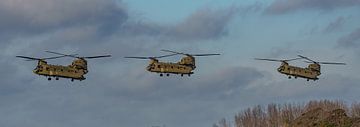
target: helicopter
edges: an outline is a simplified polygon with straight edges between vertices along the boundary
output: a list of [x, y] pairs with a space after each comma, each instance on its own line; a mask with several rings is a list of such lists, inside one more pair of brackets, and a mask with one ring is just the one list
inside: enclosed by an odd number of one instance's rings
[[[61, 56], [59, 56], [47, 58], [38, 58], [23, 56], [17, 56], [15, 57], [26, 59], [29, 61], [32, 61], [37, 60], [38, 62], [36, 67], [33, 71], [35, 74], [48, 77], [49, 82], [52, 78], [50, 77], [54, 77], [57, 81], [60, 78], [67, 78], [71, 79], [71, 81], [77, 80], [81, 81], [87, 79], [83, 76], [88, 73], [87, 64], [87, 63], [86, 59], [90, 59], [106, 57], [111, 57], [111, 55], [92, 56], [90, 57], [82, 57], [76, 56], [79, 54], [71, 54], [69, 55], [50, 51], [46, 51], [46, 52], [59, 55]], [[77, 58], [71, 63], [73, 64], [65, 66], [61, 65], [54, 65], [48, 64], [45, 60], [61, 58], [63, 57], [70, 57]]]
[[[286, 60], [266, 59], [263, 59], [255, 58], [255, 60], [260, 60], [277, 62], [281, 62], [281, 66], [277, 69], [278, 72], [282, 74], [287, 75], [289, 79], [291, 79], [292, 75], [295, 79], [299, 77], [302, 78], [307, 79], [307, 81], [312, 80], [316, 81], [316, 80], [320, 79], [317, 77], [321, 75], [321, 64], [336, 65], [347, 65], [344, 63], [324, 62], [318, 62], [310, 59], [310, 58], [300, 55], [298, 55], [299, 58], [290, 59]], [[300, 60], [298, 59], [303, 59], [308, 60], [303, 62], [309, 63], [308, 67], [304, 68], [295, 66], [289, 65], [288, 61]]]
[[[156, 73], [160, 73], [161, 78], [165, 74], [167, 75], [165, 76], [170, 76], [170, 74], [180, 74], [182, 78], [185, 75], [191, 76], [191, 74], [195, 73], [192, 71], [196, 69], [195, 61], [195, 57], [200, 56], [208, 56], [221, 55], [219, 54], [189, 54], [178, 52], [167, 50], [162, 50], [160, 51], [172, 53], [172, 54], [162, 56], [152, 57], [125, 57], [123, 58], [142, 59], [148, 59], [150, 60], [149, 64], [146, 68], [147, 71]], [[161, 62], [157, 59], [160, 58], [169, 57], [176, 55], [183, 55], [186, 57], [183, 57], [180, 61], [175, 63], [167, 62]]]

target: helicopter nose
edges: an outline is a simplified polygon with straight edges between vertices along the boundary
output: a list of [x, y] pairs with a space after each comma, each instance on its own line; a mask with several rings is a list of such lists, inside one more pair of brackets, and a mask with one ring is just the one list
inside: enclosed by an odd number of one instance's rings
[[146, 69], [146, 70], [150, 71], [151, 70], [151, 66], [147, 66]]
[[38, 69], [34, 69], [33, 72], [34, 73], [38, 73], [40, 71]]

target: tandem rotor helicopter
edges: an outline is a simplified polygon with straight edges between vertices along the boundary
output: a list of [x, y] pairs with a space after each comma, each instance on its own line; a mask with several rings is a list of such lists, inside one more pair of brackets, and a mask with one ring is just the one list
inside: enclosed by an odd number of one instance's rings
[[[38, 58], [23, 56], [17, 56], [15, 57], [27, 59], [29, 61], [33, 61], [37, 60], [38, 62], [37, 66], [36, 67], [33, 71], [35, 74], [48, 77], [48, 80], [51, 80], [51, 77], [53, 77], [57, 80], [59, 80], [59, 78], [67, 78], [72, 80], [70, 81], [79, 80], [81, 81], [87, 79], [83, 76], [88, 73], [87, 63], [86, 59], [90, 59], [106, 57], [111, 57], [111, 55], [92, 56], [90, 57], [82, 57], [76, 56], [79, 54], [64, 54], [50, 51], [46, 51], [46, 52], [58, 55], [60, 55], [60, 56], [45, 58]], [[61, 58], [63, 57], [70, 57], [77, 58], [71, 63], [73, 64], [65, 66], [61, 65], [54, 65], [48, 64], [45, 60]]]
[[[316, 81], [316, 80], [320, 79], [317, 77], [321, 75], [321, 64], [342, 65], [347, 65], [344, 63], [324, 62], [319, 62], [312, 60], [307, 57], [299, 55], [298, 54], [299, 58], [285, 60], [267, 59], [263, 59], [255, 58], [255, 60], [260, 60], [277, 62], [281, 62], [281, 66], [276, 70], [280, 73], [289, 76], [288, 78], [291, 79], [292, 75], [295, 79], [298, 77], [303, 78], [308, 80], [306, 81], [312, 80]], [[303, 59], [308, 60], [303, 62], [310, 63], [308, 66], [309, 67], [304, 68], [295, 66], [289, 65], [288, 61], [300, 60], [298, 59]]]
[[[195, 70], [196, 67], [195, 62], [195, 57], [204, 56], [208, 56], [221, 55], [219, 54], [190, 54], [178, 52], [167, 50], [162, 50], [160, 51], [172, 53], [173, 54], [161, 56], [155, 57], [126, 57], [124, 58], [141, 59], [148, 59], [150, 60], [149, 64], [146, 68], [147, 71], [156, 73], [160, 73], [160, 76], [162, 76], [165, 74], [167, 75], [165, 76], [170, 76], [170, 74], [179, 74], [182, 76], [186, 75], [190, 76], [194, 73], [193, 70]], [[182, 55], [186, 56], [182, 58], [181, 59], [180, 61], [175, 63], [165, 62], [159, 62], [158, 58], [161, 58], [173, 56], [175, 55]]]

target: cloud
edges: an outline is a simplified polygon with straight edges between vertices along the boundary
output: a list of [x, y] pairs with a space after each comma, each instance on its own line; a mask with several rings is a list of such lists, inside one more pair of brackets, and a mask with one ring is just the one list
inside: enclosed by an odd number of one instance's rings
[[[58, 82], [53, 81], [49, 82], [42, 78], [39, 80], [33, 79], [24, 84], [16, 88], [26, 87], [17, 92], [12, 92], [4, 98], [7, 93], [2, 93], [1, 101], [8, 103], [0, 105], [1, 118], [0, 123], [7, 126], [21, 126], [25, 125], [30, 127], [34, 126], [39, 127], [51, 125], [56, 127], [65, 126], [86, 126], [90, 127], [103, 126], [145, 126], [153, 124], [164, 124], [175, 127], [196, 125], [200, 126], [204, 126], [217, 120], [219, 116], [224, 116], [229, 112], [235, 111], [234, 107], [228, 110], [224, 104], [235, 103], [231, 106], [244, 102], [232, 102], [234, 98], [238, 97], [238, 91], [247, 86], [262, 78], [262, 74], [255, 69], [243, 67], [231, 67], [206, 76], [196, 75], [181, 78], [180, 76], [160, 77], [156, 74], [146, 73], [141, 70], [134, 72], [121, 72], [129, 76], [122, 77], [120, 76], [110, 81], [105, 81], [110, 78], [109, 72], [104, 71], [107, 75], [104, 80], [94, 80], [102, 74], [102, 71], [95, 73], [95, 69], [87, 81], [71, 83], [63, 78]], [[46, 85], [40, 85], [39, 83], [47, 82]], [[17, 84], [21, 84], [21, 82], [13, 81]], [[188, 123], [182, 123], [185, 119]], [[132, 68], [132, 71], [137, 70]]]
[[329, 23], [323, 31], [324, 33], [328, 33], [340, 30], [343, 26], [345, 24], [346, 20], [343, 16], [339, 16], [336, 20]]
[[223, 36], [227, 35], [227, 32], [226, 27], [231, 20], [232, 19], [233, 19], [237, 8], [231, 7], [226, 9], [220, 10], [214, 10], [207, 8], [199, 10], [194, 13], [181, 23], [178, 24], [172, 28], [170, 28], [168, 35], [177, 39], [193, 40], [210, 39], [215, 39], [220, 38]]
[[31, 1], [21, 0], [2, 0], [0, 3], [0, 17], [7, 17], [2, 19], [0, 22], [0, 33], [24, 33], [31, 34], [54, 30], [65, 27], [69, 27], [77, 25], [84, 25], [95, 24], [104, 32], [109, 31], [117, 26], [122, 24], [128, 18], [128, 14], [125, 8], [121, 8], [111, 1], [93, 0], [65, 0], [61, 1], [55, 0], [35, 0]]
[[355, 48], [359, 47], [360, 41], [360, 28], [359, 28], [355, 30], [349, 34], [339, 39], [338, 42], [337, 41], [339, 47], [351, 48]]
[[270, 14], [284, 14], [294, 12], [301, 10], [322, 10], [326, 11], [340, 8], [344, 8], [349, 7], [358, 6], [360, 5], [360, 1], [358, 0], [274, 0], [276, 1], [272, 2], [270, 6], [266, 9], [265, 8], [265, 13]]
[[226, 8], [221, 9], [217, 9], [203, 8], [198, 10], [192, 14], [180, 23], [174, 26], [169, 28], [169, 31], [165, 34], [171, 38], [179, 40], [205, 40], [203, 39], [214, 40], [219, 39], [229, 34], [228, 30], [227, 28], [229, 24], [235, 17], [240, 15], [244, 16], [250, 13], [258, 12], [263, 5], [259, 3], [257, 3], [247, 6], [230, 6]]

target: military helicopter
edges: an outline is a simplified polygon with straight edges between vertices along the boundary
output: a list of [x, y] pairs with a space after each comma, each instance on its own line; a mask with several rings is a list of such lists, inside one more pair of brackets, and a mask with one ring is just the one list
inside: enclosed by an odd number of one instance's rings
[[[321, 75], [321, 64], [343, 65], [347, 65], [344, 63], [325, 62], [319, 62], [315, 61], [303, 56], [299, 55], [298, 54], [299, 58], [285, 60], [267, 59], [263, 59], [255, 58], [255, 60], [263, 60], [268, 61], [281, 62], [281, 66], [277, 69], [278, 72], [282, 74], [288, 75], [288, 77], [290, 80], [292, 75], [295, 79], [298, 77], [307, 79], [307, 81], [312, 80], [316, 81], [316, 80], [320, 79], [317, 77]], [[307, 68], [298, 67], [289, 65], [288, 61], [298, 60], [300, 59], [304, 59], [307, 60], [306, 63], [310, 63]]]
[[[183, 53], [167, 50], [160, 50], [164, 52], [169, 52], [173, 54], [155, 57], [126, 57], [124, 58], [143, 59], [150, 59], [149, 65], [146, 68], [147, 71], [151, 72], [160, 73], [161, 78], [165, 73], [167, 75], [165, 76], [170, 76], [170, 74], [179, 74], [183, 77], [185, 75], [191, 76], [191, 74], [195, 73], [192, 71], [196, 68], [195, 63], [195, 57], [198, 56], [206, 56], [221, 55], [219, 54], [189, 54]], [[175, 55], [186, 55], [180, 61], [175, 63], [167, 62], [159, 62], [158, 58], [161, 58], [173, 56]]]
[[[33, 71], [35, 74], [48, 77], [48, 80], [51, 80], [51, 77], [54, 77], [58, 81], [60, 77], [63, 78], [67, 78], [71, 79], [71, 81], [77, 80], [81, 81], [87, 79], [83, 76], [88, 73], [87, 65], [87, 61], [84, 59], [90, 59], [106, 57], [111, 57], [111, 55], [94, 56], [88, 57], [78, 57], [77, 54], [71, 54], [69, 55], [55, 52], [47, 51], [46, 52], [59, 55], [61, 56], [46, 58], [36, 58], [24, 56], [15, 56], [17, 57], [27, 59], [30, 61], [37, 60], [38, 62], [37, 66], [36, 67]], [[44, 60], [61, 58], [62, 57], [71, 57], [76, 58], [72, 63], [72, 64], [67, 66], [57, 65], [53, 65], [49, 64]]]

